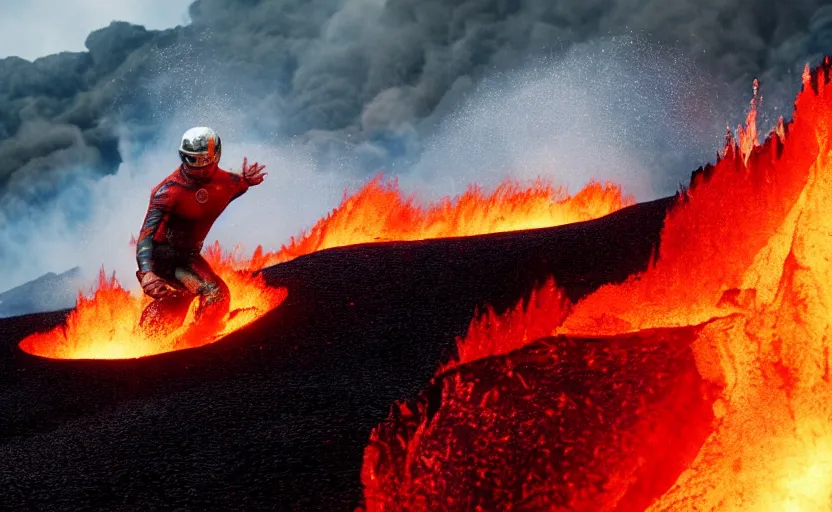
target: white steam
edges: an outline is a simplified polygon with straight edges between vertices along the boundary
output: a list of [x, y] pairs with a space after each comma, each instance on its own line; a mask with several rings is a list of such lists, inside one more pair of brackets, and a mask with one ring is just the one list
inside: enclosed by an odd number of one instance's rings
[[[442, 194], [462, 192], [469, 182], [493, 187], [508, 176], [524, 182], [542, 176], [574, 193], [592, 179], [619, 183], [640, 202], [674, 193], [696, 167], [712, 160], [721, 145], [727, 118], [716, 102], [718, 88], [705, 80], [689, 62], [628, 38], [614, 42], [605, 41], [576, 46], [557, 62], [545, 62], [524, 72], [490, 80], [462, 111], [447, 118], [409, 175]], [[744, 91], [738, 91], [740, 109], [746, 105]]]

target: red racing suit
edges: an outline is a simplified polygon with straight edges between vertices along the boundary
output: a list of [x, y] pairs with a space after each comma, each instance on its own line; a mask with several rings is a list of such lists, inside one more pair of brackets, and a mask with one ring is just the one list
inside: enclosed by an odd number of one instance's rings
[[137, 241], [136, 254], [138, 267], [137, 276], [140, 280], [145, 273], [152, 272], [182, 291], [175, 296], [157, 299], [146, 309], [142, 317], [142, 324], [166, 322], [177, 328], [184, 319], [191, 301], [197, 296], [200, 300], [196, 318], [201, 318], [210, 310], [213, 318], [222, 317], [228, 312], [230, 301], [228, 287], [214, 272], [200, 254], [204, 240], [216, 220], [229, 204], [248, 190], [250, 184], [241, 176], [218, 168], [209, 178], [194, 178], [181, 166], [153, 189], [148, 209]]

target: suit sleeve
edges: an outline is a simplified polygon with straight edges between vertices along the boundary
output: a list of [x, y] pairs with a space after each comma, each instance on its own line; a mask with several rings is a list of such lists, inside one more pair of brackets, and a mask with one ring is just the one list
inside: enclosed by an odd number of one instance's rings
[[139, 272], [144, 273], [154, 271], [153, 251], [154, 247], [154, 237], [162, 225], [166, 223], [171, 211], [171, 207], [172, 195], [170, 189], [170, 185], [166, 183], [161, 186], [152, 194], [147, 212], [143, 223], [137, 243], [136, 255]]
[[231, 181], [231, 185], [234, 191], [230, 200], [232, 201], [244, 194], [248, 190], [250, 186], [248, 182], [244, 179], [242, 175], [235, 173], [229, 173]]

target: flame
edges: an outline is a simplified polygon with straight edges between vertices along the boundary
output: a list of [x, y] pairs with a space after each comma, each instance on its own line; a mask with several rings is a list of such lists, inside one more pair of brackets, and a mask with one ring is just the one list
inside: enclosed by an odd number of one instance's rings
[[551, 278], [542, 286], [532, 292], [527, 302], [521, 300], [514, 309], [498, 316], [492, 307], [488, 306], [485, 314], [472, 320], [466, 336], [457, 340], [457, 357], [439, 369], [440, 374], [464, 364], [481, 358], [509, 353], [513, 350], [521, 348], [532, 341], [552, 335], [555, 328], [567, 317], [571, 304]]
[[[595, 503], [594, 509], [769, 511], [774, 510], [828, 511], [832, 505], [832, 286], [832, 87], [828, 82], [832, 63], [828, 57], [819, 68], [803, 72], [803, 88], [796, 98], [794, 120], [785, 125], [781, 120], [761, 146], [756, 140], [757, 83], [745, 129], [739, 130], [739, 143], [730, 138], [716, 163], [698, 170], [665, 221], [659, 255], [648, 270], [618, 285], [607, 285], [571, 307], [566, 317], [535, 307], [511, 311], [504, 316], [474, 323], [459, 347], [462, 361], [471, 361], [469, 345], [481, 346], [480, 339], [498, 336], [504, 339], [489, 341], [477, 357], [504, 352], [503, 347], [517, 348], [548, 332], [569, 337], [618, 337], [660, 328], [695, 334], [691, 345], [698, 373], [719, 391], [713, 403], [713, 420], [698, 452], [668, 486], [639, 508], [618, 501], [624, 492]], [[371, 436], [362, 473], [368, 510], [398, 510], [389, 485], [408, 485], [417, 456], [437, 467], [434, 457], [450, 457], [450, 453], [416, 453], [413, 447], [433, 429], [422, 419], [412, 439], [401, 439], [408, 458], [397, 462], [404, 470], [390, 469], [392, 452], [378, 451], [379, 435], [391, 428], [382, 424]], [[498, 332], [490, 324], [509, 323], [512, 327]], [[416, 503], [427, 503], [430, 496], [412, 495]], [[386, 466], [378, 466], [381, 453], [386, 453]], [[442, 405], [453, 402], [453, 396], [443, 396]], [[401, 419], [399, 423], [415, 422], [411, 415]], [[518, 418], [521, 426], [535, 419]], [[492, 464], [507, 463], [495, 455]], [[564, 488], [565, 493], [577, 493], [576, 488]], [[380, 467], [395, 473], [379, 473]], [[618, 482], [612, 473], [609, 482]]]
[[635, 203], [631, 196], [624, 196], [620, 186], [591, 182], [576, 195], [570, 196], [565, 188], [556, 188], [540, 179], [525, 188], [514, 180], [505, 180], [489, 195], [473, 184], [460, 196], [452, 200], [447, 197], [426, 207], [417, 206], [413, 197], [403, 198], [396, 180], [385, 180], [379, 175], [351, 196], [345, 196], [341, 204], [309, 230], [276, 252], [266, 254], [259, 246], [251, 261], [252, 268], [261, 268], [288, 261], [302, 255], [330, 248], [357, 244], [388, 241], [406, 241], [465, 236], [548, 227], [594, 219], [608, 214]]
[[206, 259], [229, 287], [231, 294], [231, 312], [238, 311], [232, 318], [227, 318], [219, 332], [187, 336], [194, 324], [193, 317], [196, 300], [193, 304], [183, 327], [165, 336], [149, 336], [138, 327], [142, 311], [150, 302], [148, 298], [134, 294], [123, 287], [114, 276], [108, 278], [102, 269], [97, 288], [90, 298], [80, 293], [76, 307], [69, 315], [64, 325], [45, 333], [36, 333], [24, 339], [20, 344], [22, 350], [42, 357], [66, 359], [119, 359], [134, 358], [204, 345], [241, 328], [257, 319], [283, 302], [287, 296], [286, 288], [269, 288], [263, 281], [262, 277], [234, 270], [242, 262], [234, 253], [224, 254], [218, 243], [205, 252]]
[[753, 149], [759, 145], [757, 128], [756, 124], [757, 114], [757, 110], [762, 101], [762, 97], [759, 93], [759, 82], [756, 78], [753, 82], [753, 95], [750, 103], [750, 107], [746, 118], [746, 122], [745, 126], [738, 126], [739, 149], [743, 157], [744, 164], [747, 164], [750, 155]]
[[326, 248], [370, 242], [462, 236], [550, 226], [593, 219], [608, 214], [633, 203], [633, 199], [622, 194], [620, 186], [591, 183], [573, 197], [562, 188], [555, 188], [539, 179], [526, 188], [513, 181], [505, 181], [488, 196], [473, 185], [461, 196], [453, 200], [446, 198], [425, 208], [416, 205], [413, 198], [404, 199], [395, 180], [386, 182], [380, 175], [369, 182], [354, 195], [344, 197], [341, 205], [320, 221], [309, 231], [274, 253], [266, 253], [258, 246], [251, 258], [238, 257], [241, 246], [225, 256], [219, 242], [205, 250], [205, 257], [231, 290], [232, 310], [243, 310], [232, 319], [227, 319], [221, 332], [182, 338], [193, 326], [192, 310], [183, 328], [163, 338], [149, 337], [137, 330], [137, 325], [148, 299], [130, 294], [114, 277], [107, 279], [102, 270], [97, 289], [90, 298], [80, 294], [76, 309], [70, 314], [66, 325], [49, 332], [32, 335], [21, 342], [20, 347], [26, 352], [50, 358], [80, 358], [113, 359], [138, 357], [207, 344], [248, 324], [280, 304], [286, 298], [286, 290], [272, 290], [259, 278], [251, 277], [250, 272]]

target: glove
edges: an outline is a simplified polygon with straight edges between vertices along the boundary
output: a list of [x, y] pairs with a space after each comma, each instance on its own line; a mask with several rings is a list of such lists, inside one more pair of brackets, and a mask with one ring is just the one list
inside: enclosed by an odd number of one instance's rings
[[142, 272], [137, 272], [137, 277], [138, 277], [143, 290], [150, 298], [159, 299], [171, 296], [175, 294], [175, 289], [166, 283], [167, 282], [152, 272], [140, 273]]
[[261, 172], [265, 167], [264, 165], [260, 165], [256, 162], [248, 166], [247, 157], [243, 160], [242, 171], [242, 176], [251, 187], [262, 183], [267, 173], [263, 174]]

